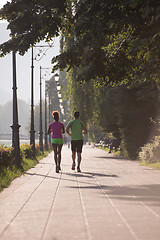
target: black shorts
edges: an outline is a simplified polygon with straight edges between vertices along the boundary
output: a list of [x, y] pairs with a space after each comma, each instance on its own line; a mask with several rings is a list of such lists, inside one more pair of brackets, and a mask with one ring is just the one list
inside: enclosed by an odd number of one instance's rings
[[74, 152], [82, 153], [83, 141], [84, 140], [71, 140], [71, 150]]

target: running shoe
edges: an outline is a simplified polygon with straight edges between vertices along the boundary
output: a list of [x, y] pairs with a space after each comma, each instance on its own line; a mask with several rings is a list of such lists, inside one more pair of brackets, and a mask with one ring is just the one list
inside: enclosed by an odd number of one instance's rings
[[75, 170], [75, 165], [76, 165], [74, 161], [72, 164], [72, 168], [70, 169]]
[[56, 165], [56, 173], [59, 173], [59, 165]]
[[81, 172], [81, 171], [80, 167], [77, 167], [77, 172]]

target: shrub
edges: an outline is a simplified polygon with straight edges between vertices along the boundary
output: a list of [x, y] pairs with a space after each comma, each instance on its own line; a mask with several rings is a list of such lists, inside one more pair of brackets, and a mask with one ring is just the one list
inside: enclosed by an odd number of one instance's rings
[[142, 162], [155, 163], [160, 163], [160, 136], [155, 136], [153, 140], [149, 143], [148, 143], [142, 147], [140, 152], [139, 153], [139, 158]]
[[40, 148], [39, 144], [35, 144], [35, 155], [38, 156], [40, 155]]
[[[30, 144], [26, 143], [27, 144], [22, 144], [21, 146], [21, 150], [23, 153], [26, 159], [27, 158], [32, 158], [33, 156], [32, 146]], [[35, 156], [39, 156], [40, 154], [40, 149], [39, 144], [35, 144]]]
[[[8, 168], [6, 167], [11, 167], [14, 159], [14, 148], [10, 147], [0, 146], [0, 167], [1, 167], [4, 168], [2, 167]], [[32, 147], [30, 144], [24, 144], [20, 145], [20, 157], [22, 161], [23, 157], [23, 156], [28, 159], [32, 159], [33, 158], [33, 154]], [[36, 157], [40, 155], [41, 154], [39, 145], [37, 143], [35, 146], [35, 153]]]
[[14, 158], [14, 149], [11, 147], [5, 147], [1, 146], [0, 149], [0, 166], [5, 166], [3, 167], [11, 166], [13, 158]]
[[33, 154], [32, 150], [32, 146], [30, 144], [26, 143], [27, 144], [23, 144], [20, 146], [22, 153], [25, 157], [26, 158], [32, 158]]

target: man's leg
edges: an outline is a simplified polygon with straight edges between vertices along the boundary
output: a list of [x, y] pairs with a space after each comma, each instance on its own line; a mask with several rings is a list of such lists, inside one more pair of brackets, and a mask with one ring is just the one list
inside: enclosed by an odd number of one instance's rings
[[76, 151], [76, 142], [72, 140], [71, 143], [72, 157], [72, 162], [73, 160], [72, 164], [72, 168], [70, 169], [75, 170], [75, 167], [76, 163], [75, 165]]
[[75, 167], [76, 163], [75, 165], [76, 152], [74, 151], [72, 151], [72, 162], [73, 160], [72, 166], [72, 170], [75, 170]]
[[72, 158], [73, 162], [75, 162], [76, 154], [76, 152], [72, 151]]
[[83, 144], [83, 140], [81, 140], [78, 142], [77, 151], [77, 158], [78, 156], [77, 162], [78, 160], [77, 171], [80, 172], [81, 172], [80, 168], [81, 160], [81, 156]]
[[78, 160], [77, 171], [81, 172], [80, 171], [81, 158], [81, 152], [78, 152], [77, 155], [78, 156]]

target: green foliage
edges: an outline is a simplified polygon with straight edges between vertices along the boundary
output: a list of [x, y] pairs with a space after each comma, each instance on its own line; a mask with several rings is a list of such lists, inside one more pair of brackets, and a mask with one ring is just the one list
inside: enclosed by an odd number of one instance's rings
[[35, 144], [35, 155], [38, 156], [40, 155], [40, 148], [39, 144]]
[[33, 155], [32, 150], [32, 146], [28, 144], [22, 144], [21, 147], [22, 154], [26, 157], [24, 158], [32, 158]]
[[38, 161], [47, 155], [47, 152], [42, 153], [42, 152], [38, 155], [37, 155], [36, 159], [30, 158], [23, 158], [22, 164], [24, 171], [26, 171], [31, 168], [35, 166], [38, 162]]
[[128, 157], [133, 159], [137, 158], [138, 153], [143, 145], [148, 141], [155, 126], [154, 122], [156, 119], [158, 114], [157, 107], [159, 104], [159, 85], [153, 80], [149, 82], [145, 81], [141, 82], [137, 81], [126, 84], [126, 83], [116, 86], [106, 86], [105, 84], [101, 84], [97, 81], [84, 82], [78, 83], [75, 79], [78, 73], [81, 72], [81, 68], [75, 68], [74, 70], [70, 70], [67, 76], [65, 87], [63, 90], [65, 98], [70, 103], [71, 113], [74, 109], [78, 109], [81, 113], [82, 120], [88, 125], [89, 132], [88, 136], [90, 141], [98, 142], [110, 138], [111, 136], [121, 142], [121, 146], [123, 154]]
[[121, 136], [118, 123], [118, 114], [117, 110], [119, 107], [119, 100], [115, 98], [117, 98], [118, 89], [120, 88], [107, 87], [103, 87], [101, 90], [101, 93], [97, 101], [99, 112], [98, 124], [100, 125], [103, 130], [109, 133], [112, 133], [113, 137], [114, 137], [118, 140], [122, 139], [121, 138]]
[[41, 1], [31, 0], [29, 1], [23, 0], [19, 1], [12, 1], [11, 3], [7, 3], [0, 12], [0, 18], [7, 19], [9, 23], [8, 27], [11, 31], [11, 39], [6, 43], [1, 45], [4, 54], [5, 54], [13, 50], [18, 51], [23, 54], [32, 46], [36, 43], [44, 39], [47, 41], [51, 40], [53, 37], [58, 35], [62, 27], [62, 23], [64, 18], [67, 6], [66, 4], [67, 0], [62, 0], [58, 1], [54, 0]]
[[11, 39], [7, 42], [0, 45], [2, 56], [11, 51], [18, 51], [23, 54], [36, 43], [44, 39], [48, 41], [54, 37], [62, 33], [66, 42], [69, 37], [73, 44], [68, 44], [66, 49], [62, 43], [62, 50], [59, 56], [53, 58], [54, 69], [68, 69], [81, 68], [81, 71], [78, 71], [75, 79], [81, 81], [86, 81], [97, 78], [98, 80], [107, 84], [121, 83], [125, 81], [133, 81], [154, 78], [159, 79], [160, 57], [160, 34], [159, 18], [160, 2], [152, 0], [132, 0], [128, 1], [120, 0], [119, 1], [93, 0], [78, 1], [68, 0], [53, 1], [49, 0], [42, 1], [30, 0], [31, 1], [22, 0], [9, 2], [1, 9], [0, 14], [1, 18], [7, 19], [9, 23], [8, 27], [11, 31]]
[[64, 97], [64, 98], [70, 105], [70, 116], [73, 117], [73, 111], [76, 110], [80, 111], [80, 116], [82, 121], [87, 124], [91, 123], [93, 120], [93, 112], [96, 112], [95, 98], [96, 94], [98, 94], [96, 90], [97, 90], [95, 86], [95, 81], [78, 83], [75, 80], [75, 78], [79, 69], [74, 69], [73, 71], [71, 70], [67, 75], [67, 80], [62, 85], [62, 93]]
[[[114, 149], [113, 148], [112, 153], [114, 153], [114, 155], [118, 155], [121, 156], [122, 154], [120, 150]], [[110, 148], [106, 147], [98, 147], [99, 149], [104, 150], [108, 152], [110, 151]]]
[[[32, 145], [25, 143], [27, 144], [23, 144], [21, 145], [21, 149], [22, 155], [26, 158], [32, 158], [33, 154]], [[35, 155], [38, 156], [40, 152], [40, 148], [38, 144], [35, 144]]]
[[105, 142], [108, 138], [109, 137], [107, 133], [105, 132], [107, 131], [103, 131], [103, 130], [98, 124], [96, 125], [89, 124], [88, 129], [89, 129], [88, 134], [88, 138], [90, 142], [98, 143], [102, 140]]
[[150, 164], [151, 163], [160, 163], [160, 138], [159, 136], [155, 136], [152, 140], [153, 141], [151, 141], [142, 147], [140, 152], [139, 153], [139, 158], [142, 163], [145, 162]]
[[73, 44], [69, 46], [61, 53], [59, 57], [52, 59], [55, 64], [58, 60], [58, 66], [61, 70], [66, 68], [71, 69], [77, 67], [81, 67], [82, 69], [76, 76], [76, 80], [81, 81], [86, 81], [97, 78], [102, 82], [109, 84], [127, 82], [131, 80], [136, 81], [138, 76], [139, 81], [152, 78], [159, 78], [159, 55], [159, 36], [160, 28], [158, 24], [160, 4], [152, 0], [144, 1], [139, 0], [131, 1], [110, 1], [102, 0], [92, 1], [88, 0], [86, 1], [79, 1], [75, 3], [76, 13], [67, 21], [73, 25], [71, 30], [67, 27], [68, 35], [65, 31], [65, 35], [66, 35], [72, 37]]
[[158, 115], [158, 111], [157, 107], [159, 104], [159, 88], [157, 84], [153, 81], [149, 82], [144, 82], [140, 84], [128, 85], [125, 84], [120, 86], [114, 87], [106, 87], [101, 90], [101, 97], [97, 101], [99, 108], [99, 119], [98, 123], [103, 129], [105, 131], [112, 134], [119, 141], [121, 141], [121, 147], [124, 154], [133, 159], [136, 159], [141, 147], [149, 140], [152, 134], [157, 127], [155, 123]]
[[[5, 147], [1, 146], [0, 149], [0, 167], [6, 167], [4, 168], [11, 167], [12, 167], [14, 158], [14, 148], [10, 147]], [[21, 160], [22, 162], [23, 158], [30, 159], [32, 159], [33, 154], [32, 150], [32, 146], [28, 144], [22, 144], [20, 147], [20, 154]], [[37, 143], [35, 146], [35, 153], [36, 157], [40, 155], [41, 154], [39, 145]]]
[[141, 166], [145, 166], [156, 169], [160, 170], [160, 163], [152, 163], [144, 162], [140, 162], [140, 163]]
[[[23, 158], [21, 159], [21, 163], [23, 168], [18, 168], [15, 166], [11, 166], [13, 156], [12, 159], [9, 153], [14, 149], [6, 148], [5, 151], [2, 149], [4, 148], [0, 148], [0, 155], [2, 151], [3, 152], [4, 152], [4, 157], [2, 162], [0, 162], [0, 191], [9, 186], [12, 181], [13, 180], [18, 177], [25, 173], [24, 172], [33, 167], [43, 158], [48, 155], [48, 153], [52, 150], [47, 151], [43, 151], [45, 152], [43, 153], [38, 150], [39, 148], [40, 147], [36, 146], [36, 159], [30, 158], [28, 158], [28, 154], [26, 159], [25, 154], [26, 151], [27, 153], [31, 151], [29, 145], [28, 148], [29, 150], [27, 151], [27, 144], [26, 146], [22, 146], [21, 150], [23, 153]], [[7, 162], [6, 163], [6, 158], [9, 161]], [[1, 157], [0, 159], [2, 160]], [[24, 153], [23, 151], [24, 149]], [[4, 163], [5, 161], [5, 165]]]
[[[103, 129], [107, 134], [111, 133], [118, 139], [122, 139], [123, 149], [131, 159], [136, 157], [140, 149], [149, 139], [157, 114], [156, 108], [159, 104], [159, 92], [157, 84], [160, 78], [159, 70], [160, 68], [160, 29], [159, 20], [160, 2], [153, 0], [131, 0], [127, 1], [121, 0], [117, 1], [95, 0], [76, 1], [68, 0], [53, 1], [49, 0], [41, 1], [31, 0], [28, 2], [25, 0], [8, 2], [0, 12], [0, 16], [9, 21], [8, 27], [11, 31], [11, 39], [6, 43], [0, 45], [1, 52], [1, 56], [13, 50], [24, 54], [27, 49], [44, 38], [48, 41], [62, 32], [61, 47], [60, 55], [53, 58], [52, 62], [54, 66], [53, 71], [58, 68], [67, 70], [67, 80], [65, 85], [63, 81], [63, 95], [67, 104], [70, 105], [70, 116], [75, 108], [80, 111], [82, 120], [93, 130], [91, 135], [95, 140], [96, 136], [96, 128], [92, 125], [98, 125], [99, 129]], [[52, 91], [52, 96], [56, 96]]]
[[22, 170], [19, 169], [14, 166], [12, 169], [10, 167], [4, 168], [5, 167], [0, 167], [1, 174], [0, 177], [0, 191], [1, 191], [5, 188], [9, 186], [12, 181], [13, 180], [17, 177], [18, 177], [23, 173]]
[[2, 147], [4, 146], [0, 147], [0, 166], [1, 166], [5, 167], [10, 166], [12, 165], [12, 161], [14, 157], [14, 149], [11, 147]]
[[[141, 147], [148, 141], [151, 136], [151, 133], [154, 127], [152, 119], [156, 119], [157, 115], [157, 106], [159, 105], [159, 101], [158, 96], [159, 92], [154, 82], [148, 83], [144, 83], [132, 88], [128, 88], [125, 86], [120, 87], [117, 95], [119, 103], [119, 108], [117, 109], [118, 117], [118, 123], [120, 130], [122, 138], [123, 146], [127, 153], [129, 157], [134, 159], [136, 159]], [[151, 92], [152, 87], [155, 89]], [[146, 95], [144, 94], [146, 90]], [[154, 96], [153, 94], [154, 91]]]

